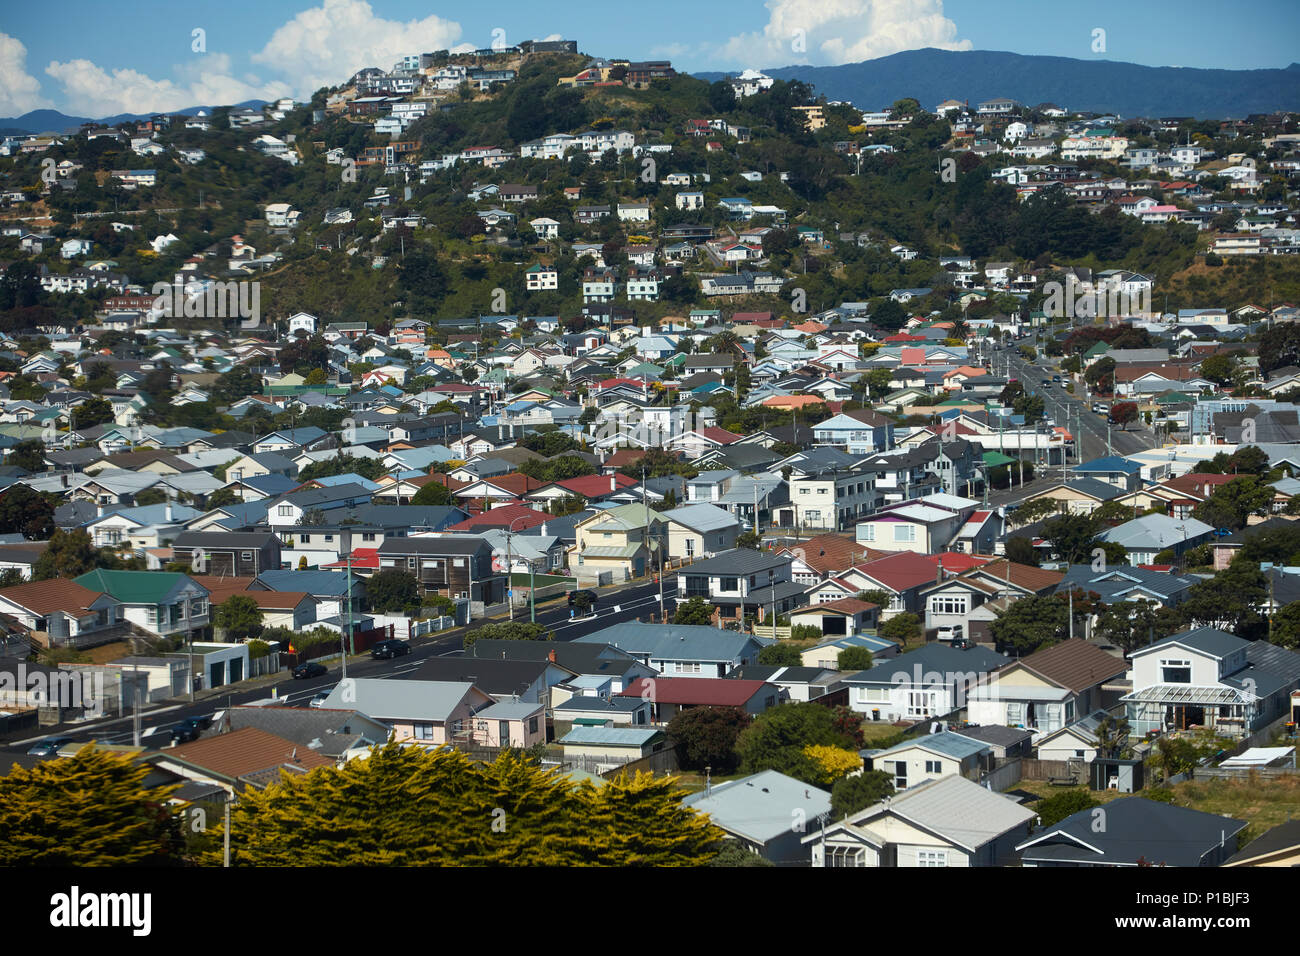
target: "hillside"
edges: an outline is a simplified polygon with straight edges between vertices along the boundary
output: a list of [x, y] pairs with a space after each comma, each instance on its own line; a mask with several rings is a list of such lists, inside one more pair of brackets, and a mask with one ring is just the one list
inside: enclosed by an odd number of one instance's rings
[[[1070, 110], [1117, 113], [1125, 117], [1141, 116], [1244, 117], [1250, 114], [1300, 109], [1300, 64], [1292, 63], [1288, 68], [1244, 71], [1145, 66], [1106, 59], [1089, 60], [988, 51], [948, 51], [923, 48], [863, 62], [830, 67], [790, 66], [763, 70], [771, 77], [814, 84], [817, 92], [832, 100], [847, 100], [864, 109], [882, 109], [902, 97], [914, 97], [929, 109], [947, 99], [960, 99], [974, 103], [995, 97], [1010, 97], [1030, 105], [1051, 102]], [[699, 78], [714, 81], [727, 74], [699, 73]]]

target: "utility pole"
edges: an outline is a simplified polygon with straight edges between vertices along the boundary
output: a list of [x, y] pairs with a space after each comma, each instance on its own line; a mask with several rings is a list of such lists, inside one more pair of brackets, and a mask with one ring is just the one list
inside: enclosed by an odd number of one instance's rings
[[348, 653], [351, 647], [352, 635], [351, 608], [351, 547], [349, 538], [349, 552], [345, 558], [346, 578], [344, 601], [345, 609], [344, 613], [345, 633], [341, 648], [342, 665], [341, 670], [343, 680], [347, 680], [347, 667]]

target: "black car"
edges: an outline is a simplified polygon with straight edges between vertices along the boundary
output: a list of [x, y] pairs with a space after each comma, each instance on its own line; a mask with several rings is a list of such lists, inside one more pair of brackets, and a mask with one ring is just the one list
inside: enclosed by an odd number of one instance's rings
[[323, 676], [329, 672], [324, 665], [314, 662], [308, 662], [299, 665], [292, 670], [292, 677], [295, 679], [302, 679]]
[[185, 743], [198, 739], [203, 729], [210, 725], [211, 717], [191, 717], [182, 721], [172, 729], [171, 736], [172, 741], [178, 743]]
[[372, 647], [371, 656], [375, 659], [389, 659], [410, 653], [410, 646], [405, 641], [394, 639], [378, 642]]

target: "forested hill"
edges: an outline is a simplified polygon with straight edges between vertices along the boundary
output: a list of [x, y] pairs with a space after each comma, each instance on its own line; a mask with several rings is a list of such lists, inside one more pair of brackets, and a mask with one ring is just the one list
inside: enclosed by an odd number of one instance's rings
[[[902, 97], [915, 97], [929, 109], [950, 98], [972, 104], [996, 97], [1010, 97], [1030, 106], [1050, 102], [1072, 111], [1088, 111], [1133, 116], [1245, 117], [1250, 114], [1300, 109], [1300, 63], [1285, 68], [1241, 71], [1176, 67], [1148, 67], [1101, 57], [1090, 60], [989, 51], [948, 51], [923, 48], [867, 61], [828, 67], [790, 66], [763, 70], [771, 77], [814, 84], [816, 91], [831, 100], [848, 100], [864, 110], [882, 109]], [[726, 75], [721, 73], [699, 73], [699, 77], [710, 82]]]

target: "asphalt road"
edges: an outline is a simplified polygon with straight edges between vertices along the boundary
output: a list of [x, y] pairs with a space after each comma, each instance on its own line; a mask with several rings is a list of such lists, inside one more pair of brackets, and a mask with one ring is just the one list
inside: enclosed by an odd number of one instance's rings
[[[1012, 346], [1003, 351], [994, 353], [993, 365], [996, 372], [1004, 370], [1012, 377], [1019, 379], [1029, 393], [1044, 397], [1045, 415], [1075, 435], [1079, 457], [1077, 461], [1087, 461], [1108, 454], [1108, 430], [1110, 454], [1122, 456], [1148, 450], [1158, 445], [1154, 434], [1144, 426], [1132, 423], [1126, 431], [1112, 425], [1108, 428], [1105, 416], [1090, 411], [1086, 393], [1072, 394], [1050, 379], [1061, 372], [1042, 358], [1037, 363], [1028, 363]], [[1059, 468], [1052, 468], [1047, 474], [1052, 477], [1059, 475]], [[1046, 378], [1050, 385], [1041, 385]], [[1082, 386], [1076, 382], [1076, 390]]]
[[[208, 716], [222, 709], [274, 697], [286, 705], [305, 706], [318, 692], [332, 689], [342, 676], [340, 662], [336, 659], [325, 662], [329, 673], [316, 678], [296, 680], [286, 675], [271, 683], [256, 682], [253, 687], [232, 688], [231, 693], [206, 693], [193, 703], [174, 700], [144, 709], [141, 718], [141, 743], [148, 748], [167, 747], [172, 729], [189, 717]], [[537, 622], [554, 631], [556, 641], [570, 641], [620, 622], [647, 619], [660, 612], [659, 584], [650, 581], [616, 589], [601, 589], [593, 615], [573, 617], [565, 601], [538, 609]], [[348, 677], [385, 679], [408, 673], [430, 658], [462, 654], [464, 633], [487, 624], [501, 622], [504, 618], [481, 620], [430, 639], [419, 638], [411, 643], [411, 653], [389, 660], [374, 660], [367, 656], [350, 659], [347, 668]], [[107, 743], [132, 744], [134, 732], [132, 716], [27, 731], [18, 739], [8, 741], [2, 749], [23, 754], [33, 743], [53, 736], [66, 737], [76, 742], [98, 741]], [[675, 579], [664, 580], [664, 605], [670, 615], [674, 607]], [[529, 608], [516, 609], [515, 621], [529, 621]]]

